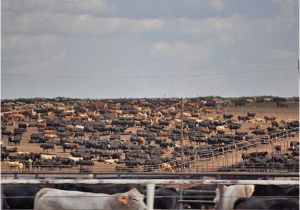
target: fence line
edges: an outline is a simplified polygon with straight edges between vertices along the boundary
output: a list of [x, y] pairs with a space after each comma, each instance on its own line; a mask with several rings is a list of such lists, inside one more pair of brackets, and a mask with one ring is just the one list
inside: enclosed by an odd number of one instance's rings
[[251, 185], [249, 184], [258, 185], [299, 185], [299, 180], [203, 180], [195, 179], [181, 180], [159, 179], [9, 179], [11, 180], [5, 179], [7, 180], [1, 180], [1, 184], [141, 184], [145, 185], [150, 184], [171, 185], [172, 184], [180, 185], [185, 184], [207, 184], [228, 185]]
[[[236, 146], [244, 146], [244, 144], [249, 144], [247, 145], [254, 147], [252, 146], [257, 146], [262, 143], [260, 141], [264, 139], [262, 138], [258, 137], [250, 140], [244, 140], [233, 143], [227, 144], [221, 147], [217, 147], [215, 150], [222, 149], [220, 148], [227, 149], [231, 149], [231, 150], [236, 152], [238, 149], [233, 147]], [[299, 128], [293, 128], [285, 131], [281, 131], [276, 133], [271, 134], [269, 140], [272, 140], [278, 138], [275, 136], [279, 135], [279, 138], [286, 138], [290, 136], [288, 135], [294, 134], [298, 134], [299, 130]], [[226, 151], [222, 152], [218, 151], [214, 153], [213, 152], [213, 156], [223, 155], [228, 152]], [[207, 157], [206, 156], [206, 154], [201, 156], [202, 155], [197, 154], [196, 155], [190, 156], [189, 157], [189, 158], [199, 156], [199, 158]], [[185, 161], [187, 162], [177, 164], [177, 166], [181, 166], [179, 165], [184, 164], [195, 162], [195, 160], [193, 161]], [[202, 162], [201, 160], [197, 162], [203, 163], [207, 162], [205, 161]], [[206, 152], [213, 151], [211, 150], [206, 150]], [[171, 161], [169, 163], [173, 162], [175, 161]], [[251, 142], [251, 145], [249, 145], [250, 144]], [[234, 148], [231, 148], [232, 147]]]
[[[173, 185], [195, 184], [208, 184], [206, 185], [212, 184], [217, 185], [220, 190], [220, 199], [223, 198], [224, 190], [223, 190], [224, 185], [299, 185], [299, 180], [204, 180], [194, 179], [184, 180], [180, 180], [158, 179], [159, 180], [151, 179], [91, 179], [86, 180], [84, 179], [32, 179], [25, 180], [27, 179], [11, 179], [9, 180], [1, 180], [1, 185], [6, 185], [6, 184], [10, 185], [29, 184], [90, 184], [88, 185], [97, 184], [135, 184], [146, 185], [147, 189], [147, 210], [153, 210], [154, 205], [155, 189], [155, 185], [170, 185], [175, 184]], [[220, 209], [223, 207], [221, 205], [217, 207]], [[182, 196], [180, 196], [180, 200], [183, 201]]]

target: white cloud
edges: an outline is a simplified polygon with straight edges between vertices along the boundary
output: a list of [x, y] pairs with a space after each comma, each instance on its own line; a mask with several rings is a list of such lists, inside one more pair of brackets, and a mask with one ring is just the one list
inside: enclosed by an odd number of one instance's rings
[[31, 50], [35, 51], [44, 50], [42, 49], [47, 50], [55, 48], [59, 43], [60, 40], [59, 37], [52, 35], [47, 34], [38, 36], [18, 35], [14, 35], [8, 36], [3, 37], [3, 49], [8, 53], [14, 53], [18, 52], [21, 53], [27, 53]]
[[225, 45], [230, 45], [239, 40], [258, 39], [259, 36], [264, 36], [269, 33], [273, 31], [276, 20], [272, 19], [246, 19], [241, 17], [237, 15], [233, 15], [229, 17], [217, 18], [194, 19], [184, 18], [179, 19], [179, 27], [184, 33], [193, 37], [200, 40], [205, 39], [215, 39], [224, 44]]
[[239, 31], [238, 30], [235, 26], [235, 24], [238, 20], [238, 16], [234, 16], [230, 17], [220, 18], [215, 18], [195, 19], [181, 18], [179, 21], [181, 27], [184, 32], [191, 35], [195, 35], [203, 37], [211, 36], [212, 35], [216, 36], [222, 33], [222, 35], [230, 33], [236, 33]]
[[269, 52], [266, 57], [267, 59], [267, 60], [275, 62], [278, 61], [296, 61], [298, 57], [298, 54], [296, 52], [288, 51], [290, 50], [280, 49], [276, 49], [269, 51]]
[[2, 52], [3, 59], [2, 57], [3, 72], [20, 73], [29, 71], [33, 73], [47, 71], [51, 70], [53, 67], [61, 65], [63, 63], [66, 52], [60, 47], [61, 42], [59, 37], [51, 35], [32, 36], [24, 35], [12, 35], [8, 36], [2, 37], [2, 46], [3, 54]]
[[7, 21], [5, 24], [10, 25], [5, 32], [14, 33], [30, 33], [34, 34], [45, 33], [63, 33], [76, 35], [77, 33], [84, 34], [100, 34], [116, 32], [124, 32], [158, 30], [162, 29], [165, 25], [165, 21], [158, 19], [133, 19], [114, 17], [97, 17], [89, 15], [60, 14], [56, 13], [42, 12], [36, 12], [32, 13], [29, 13], [18, 16], [13, 16], [7, 17]]
[[223, 6], [223, 0], [208, 0], [209, 4], [209, 6], [217, 10], [222, 10]]
[[289, 29], [293, 27], [297, 22], [298, 17], [298, 13], [297, 12], [299, 7], [298, 4], [298, 0], [272, 0], [273, 3], [278, 4], [281, 12], [281, 18], [286, 18], [288, 19], [288, 23], [286, 26], [287, 29]]
[[155, 43], [151, 46], [150, 51], [151, 55], [155, 57], [164, 59], [167, 58], [173, 59], [173, 61], [181, 65], [187, 66], [192, 65], [196, 63], [200, 65], [206, 65], [210, 62], [209, 61], [212, 51], [214, 47], [213, 43], [207, 42], [196, 43], [180, 42], [159, 42]]
[[158, 30], [162, 28], [165, 24], [164, 21], [157, 19], [145, 19], [133, 20], [125, 18], [118, 18], [114, 17], [110, 18], [99, 18], [88, 16], [79, 16], [73, 20], [75, 21], [71, 24], [75, 26], [74, 28], [75, 32], [83, 32], [99, 34], [108, 32], [123, 31], [128, 31], [126, 32], [135, 31], [139, 31]]
[[16, 15], [24, 13], [32, 12], [37, 11], [45, 11], [53, 13], [58, 13], [79, 14], [91, 13], [100, 14], [110, 12], [112, 11], [112, 8], [107, 4], [106, 0], [25, 0], [27, 1], [21, 0], [4, 0], [3, 3], [5, 11], [8, 11]]
[[165, 59], [166, 58], [171, 59], [180, 65], [191, 66], [201, 66], [210, 64], [211, 60], [210, 61], [211, 57], [221, 49], [228, 46], [232, 45], [239, 36], [241, 32], [239, 28], [236, 28], [236, 24], [237, 24], [240, 18], [237, 16], [231, 16], [233, 17], [219, 18], [193, 19], [185, 18], [181, 18], [177, 20], [179, 21], [174, 21], [172, 27], [186, 35], [190, 38], [190, 41], [173, 41], [173, 42], [165, 40], [166, 41], [158, 42], [154, 43], [150, 48], [150, 53], [153, 57]]
[[181, 18], [179, 21], [179, 27], [184, 33], [193, 37], [200, 40], [214, 40], [219, 43], [222, 43], [222, 46], [227, 46], [233, 44], [240, 34], [240, 29], [237, 25], [240, 18], [237, 16], [231, 16], [233, 17], [217, 18], [196, 19]]
[[[162, 62], [166, 61], [163, 59], [169, 59], [169, 62], [174, 62], [179, 65], [191, 66], [192, 69], [197, 69], [197, 66], [208, 66], [213, 67], [216, 62], [224, 62], [229, 64], [234, 57], [235, 63], [244, 63], [247, 58], [245, 56], [252, 56], [253, 59], [258, 59], [254, 62], [259, 62], [264, 59], [265, 54], [269, 50], [278, 45], [271, 37], [273, 34], [277, 33], [278, 37], [283, 35], [278, 33], [280, 29], [277, 19], [267, 18], [243, 18], [236, 15], [229, 16], [231, 17], [215, 18], [192, 19], [190, 18], [180, 18], [176, 21], [169, 23], [174, 31], [183, 33], [186, 39], [183, 41], [171, 41], [166, 39], [156, 43], [150, 47], [150, 53], [154, 58], [158, 59]], [[282, 52], [282, 59], [284, 59], [288, 56]], [[280, 57], [280, 53], [276, 52], [276, 56]], [[224, 57], [229, 59], [224, 61]]]

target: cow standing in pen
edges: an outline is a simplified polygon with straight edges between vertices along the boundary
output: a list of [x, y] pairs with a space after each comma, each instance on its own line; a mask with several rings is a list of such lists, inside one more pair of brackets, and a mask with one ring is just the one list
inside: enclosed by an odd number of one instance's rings
[[123, 193], [119, 193], [111, 195], [102, 193], [93, 193], [74, 191], [68, 191], [48, 188], [44, 188], [37, 193], [34, 203], [34, 210], [62, 210], [79, 209], [110, 210], [146, 210], [146, 206], [143, 200], [144, 196], [135, 188], [134, 188], [127, 192]]

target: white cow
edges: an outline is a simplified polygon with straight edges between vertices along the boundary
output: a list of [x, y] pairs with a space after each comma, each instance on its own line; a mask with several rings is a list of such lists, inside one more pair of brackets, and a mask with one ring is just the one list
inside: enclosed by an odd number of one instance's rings
[[77, 162], [84, 159], [82, 158], [84, 157], [70, 157], [68, 158], [76, 162]]
[[226, 127], [224, 126], [217, 126], [216, 129], [218, 131], [225, 131], [226, 129]]
[[146, 206], [143, 201], [144, 197], [135, 187], [129, 191], [124, 193], [120, 193], [111, 195], [102, 193], [93, 193], [74, 191], [68, 191], [48, 188], [44, 188], [38, 192], [35, 198], [34, 205], [34, 210], [59, 210], [82, 209], [105, 210], [146, 210]]
[[255, 121], [258, 122], [263, 122], [263, 119], [261, 118], [255, 118]]
[[[255, 187], [254, 185], [234, 185], [230, 186], [224, 186], [224, 193], [222, 205], [222, 209], [231, 210], [233, 209], [235, 201], [239, 198], [244, 197], [249, 197], [253, 194]], [[220, 198], [220, 192], [218, 187], [216, 190], [216, 196], [214, 200], [215, 205], [221, 205], [219, 204]]]
[[57, 157], [55, 156], [57, 155], [49, 155], [41, 154], [41, 159], [44, 160], [50, 160]]
[[80, 125], [75, 125], [75, 128], [84, 130], [84, 126]]
[[118, 163], [118, 159], [107, 159], [106, 161], [105, 159], [105, 164], [116, 164], [117, 161]]

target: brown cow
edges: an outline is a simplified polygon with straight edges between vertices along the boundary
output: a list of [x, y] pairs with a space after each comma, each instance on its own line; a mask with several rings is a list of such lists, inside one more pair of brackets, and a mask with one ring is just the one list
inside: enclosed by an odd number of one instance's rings
[[145, 138], [143, 137], [139, 137], [139, 144], [145, 144]]
[[277, 102], [277, 108], [281, 108], [280, 107], [284, 108], [288, 108], [288, 103], [284, 102]]
[[20, 162], [16, 161], [17, 162], [9, 162], [11, 161], [7, 162], [7, 166], [10, 168], [15, 168], [18, 172], [22, 173], [24, 166], [24, 164]]
[[170, 133], [167, 131], [160, 130], [158, 136], [161, 137], [169, 137]]
[[273, 116], [272, 117], [266, 116], [265, 116], [264, 117], [264, 118], [267, 124], [268, 121], [273, 121], [277, 118]]
[[209, 114], [213, 113], [214, 110], [209, 108], [203, 108], [202, 111], [204, 114]]
[[206, 134], [209, 135], [212, 131], [207, 127], [203, 128], [200, 128], [200, 130], [201, 132]]

